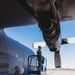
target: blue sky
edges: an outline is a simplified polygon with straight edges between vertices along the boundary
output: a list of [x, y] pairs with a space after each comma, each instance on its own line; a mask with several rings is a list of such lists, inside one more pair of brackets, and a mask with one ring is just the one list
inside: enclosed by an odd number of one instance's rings
[[[36, 49], [32, 48], [32, 43], [37, 42], [43, 42], [44, 41], [42, 35], [42, 33], [37, 24], [35, 25], [26, 26], [14, 27], [8, 28], [4, 29], [4, 30], [7, 35], [15, 40], [19, 41], [19, 42], [28, 47], [34, 51], [36, 54], [37, 48]], [[74, 68], [75, 70], [75, 44], [65, 44], [67, 45], [62, 45], [60, 49], [61, 59], [62, 64], [62, 68]], [[64, 38], [68, 38], [75, 37], [75, 21], [64, 21], [66, 22], [61, 22], [60, 24], [62, 37]], [[50, 50], [46, 47], [48, 46], [46, 46], [42, 48], [42, 55], [46, 56], [44, 57], [47, 58], [47, 67], [50, 68], [54, 68], [54, 53], [49, 51]]]

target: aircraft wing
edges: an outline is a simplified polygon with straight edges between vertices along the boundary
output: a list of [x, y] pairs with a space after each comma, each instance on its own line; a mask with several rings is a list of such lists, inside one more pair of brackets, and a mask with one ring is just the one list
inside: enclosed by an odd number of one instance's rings
[[[27, 4], [26, 0], [1, 0], [0, 3], [0, 28], [12, 27], [15, 26], [30, 25], [37, 23], [36, 19], [37, 19], [33, 9], [30, 8]], [[61, 15], [60, 20], [63, 21], [67, 20], [71, 20], [75, 19], [75, 0], [56, 0], [58, 4], [57, 8], [59, 12], [59, 15]]]
[[58, 10], [59, 9], [61, 17], [61, 21], [70, 20], [74, 20], [75, 18], [75, 0], [58, 0], [56, 1], [61, 1], [61, 2], [57, 4], [59, 4], [58, 8], [59, 6]]
[[[0, 3], [0, 28], [3, 28], [16, 26], [29, 25], [35, 24], [37, 22], [31, 14], [24, 8], [17, 2], [19, 1], [13, 0], [1, 0]], [[25, 7], [27, 7], [26, 4]], [[20, 0], [22, 1], [24, 0]], [[24, 2], [24, 4], [25, 4], [25, 3]]]

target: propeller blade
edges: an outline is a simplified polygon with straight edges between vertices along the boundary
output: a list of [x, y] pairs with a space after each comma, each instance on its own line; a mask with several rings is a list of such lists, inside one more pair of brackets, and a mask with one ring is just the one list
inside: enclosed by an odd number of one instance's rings
[[45, 47], [46, 45], [46, 43], [44, 42], [34, 42], [36, 43], [32, 43], [32, 48], [38, 48], [38, 46]]
[[55, 68], [61, 68], [61, 63], [60, 52], [58, 51], [54, 53], [54, 58], [55, 64]]

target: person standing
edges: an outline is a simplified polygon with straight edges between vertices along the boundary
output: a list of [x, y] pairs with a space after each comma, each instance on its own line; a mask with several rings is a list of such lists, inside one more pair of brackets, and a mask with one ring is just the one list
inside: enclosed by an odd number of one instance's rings
[[38, 46], [37, 54], [38, 66], [39, 71], [41, 68], [42, 63], [41, 60], [42, 55], [41, 50], [41, 46]]

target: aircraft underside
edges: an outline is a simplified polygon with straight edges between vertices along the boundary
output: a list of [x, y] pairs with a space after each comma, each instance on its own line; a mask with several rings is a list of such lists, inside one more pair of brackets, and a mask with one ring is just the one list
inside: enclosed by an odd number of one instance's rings
[[[32, 25], [37, 23], [36, 16], [35, 17], [34, 13], [35, 15], [34, 10], [31, 9], [28, 5], [26, 1], [27, 0], [1, 0], [0, 3], [0, 28], [4, 28], [9, 27], [19, 26]], [[57, 8], [59, 9], [61, 17], [60, 21], [73, 20], [75, 19], [75, 9], [74, 11], [75, 5], [75, 0], [54, 0], [52, 1], [57, 1]]]
[[[34, 25], [38, 23], [38, 25], [40, 28], [42, 32], [43, 37], [47, 45], [50, 50], [50, 51], [55, 52], [55, 66], [56, 68], [61, 67], [60, 52], [60, 47], [62, 43], [63, 45], [64, 40], [62, 40], [60, 26], [60, 21], [74, 20], [75, 18], [75, 9], [74, 11], [75, 5], [75, 0], [1, 0], [0, 5], [0, 29], [3, 29], [8, 27], [23, 26], [30, 25]], [[66, 41], [64, 44], [67, 43]]]

